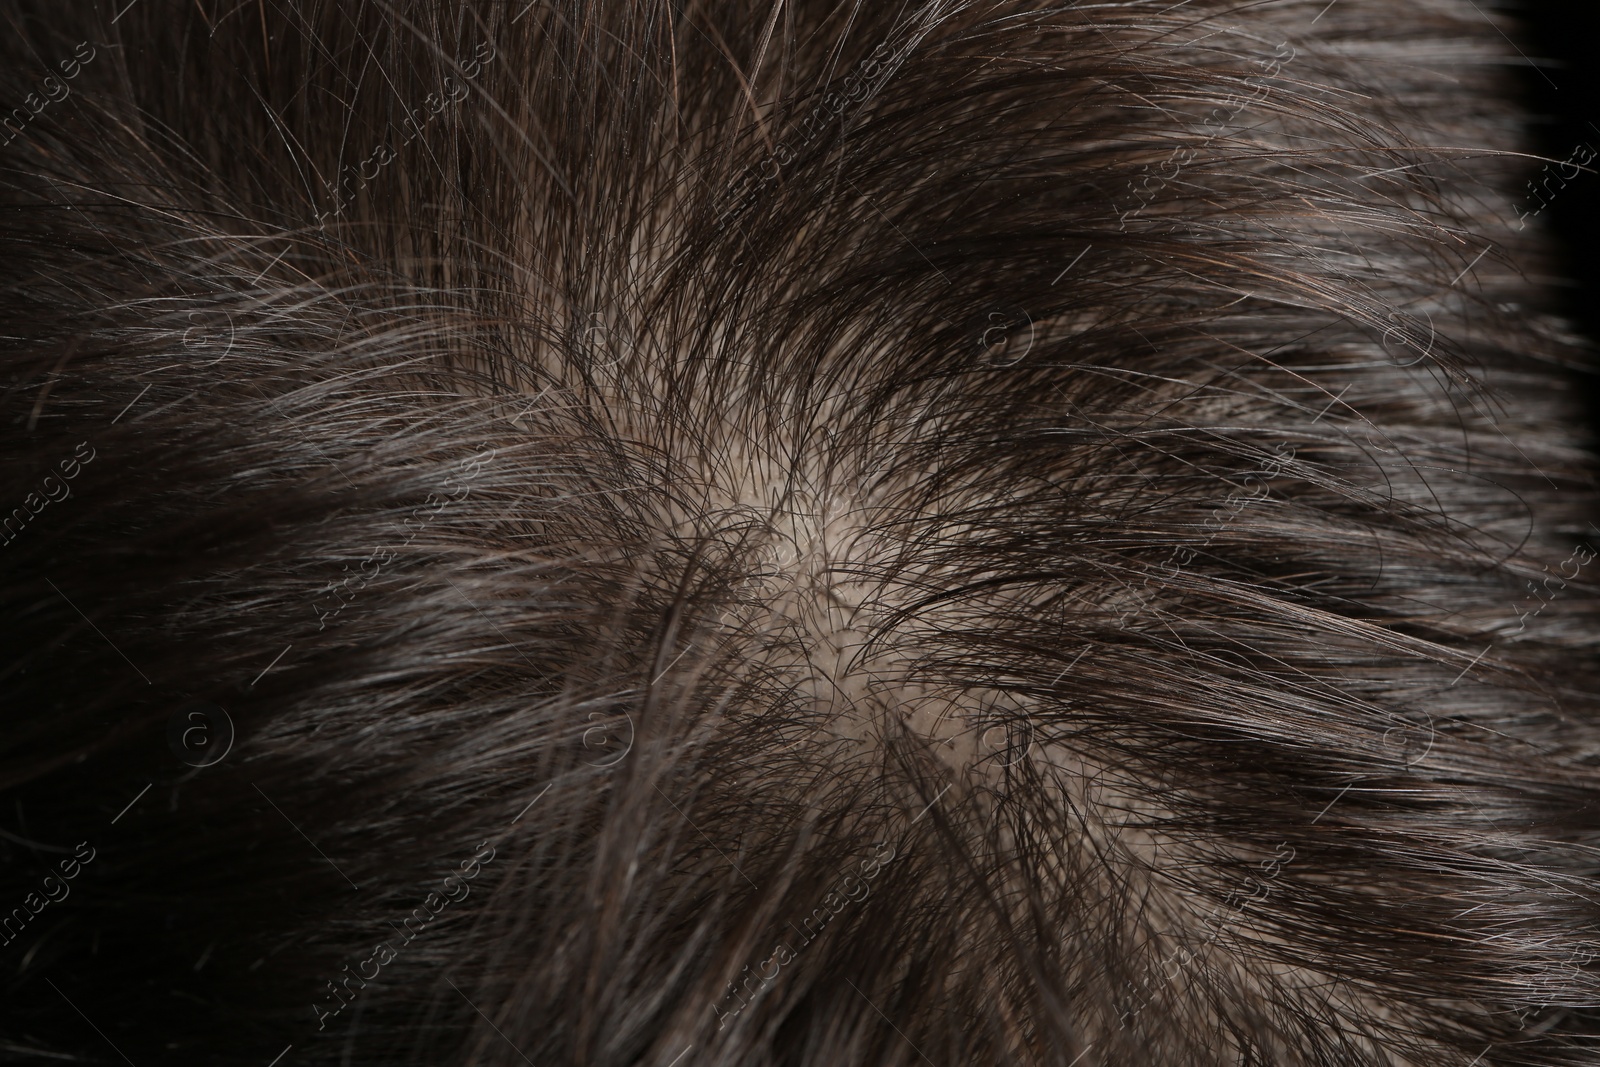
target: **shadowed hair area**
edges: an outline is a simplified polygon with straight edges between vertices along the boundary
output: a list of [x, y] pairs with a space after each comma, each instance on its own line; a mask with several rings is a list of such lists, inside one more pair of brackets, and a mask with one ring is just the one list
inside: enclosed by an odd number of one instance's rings
[[342, 0], [10, 0], [0, 12], [0, 1059], [7, 1063], [355, 1067], [1149, 1067], [1563, 1067], [1600, 1063], [1600, 731], [1594, 457], [1581, 403], [1591, 351], [1556, 311], [1561, 284], [1542, 207], [1597, 154], [1531, 155], [1511, 14], [1463, 0], [1144, 0], [1059, 4], [1012, 0]]

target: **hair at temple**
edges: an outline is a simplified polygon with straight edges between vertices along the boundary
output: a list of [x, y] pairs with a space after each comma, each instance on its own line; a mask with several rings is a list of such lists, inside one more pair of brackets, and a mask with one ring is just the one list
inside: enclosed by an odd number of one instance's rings
[[1593, 471], [1577, 390], [1589, 353], [1557, 316], [1544, 204], [1596, 153], [1529, 159], [1504, 18], [1463, 0], [737, 2], [310, 0], [95, 3], [24, 0], [0, 19], [0, 852], [0, 1060], [10, 1063], [728, 1067], [878, 1065], [1560, 1065], [1600, 1063], [1600, 700]]

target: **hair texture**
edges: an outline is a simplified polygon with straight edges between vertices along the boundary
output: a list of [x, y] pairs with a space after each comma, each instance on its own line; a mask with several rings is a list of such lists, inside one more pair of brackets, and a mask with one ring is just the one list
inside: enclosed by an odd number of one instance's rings
[[1549, 238], [1519, 190], [1542, 161], [1525, 154], [1508, 17], [1467, 0], [744, 1], [10, 0], [0, 50], [0, 701], [0, 1058], [9, 1063], [730, 1067], [1239, 1065], [1477, 1067], [1600, 1064], [1600, 681], [1594, 468], [1578, 392], [1589, 352], [1556, 315]]

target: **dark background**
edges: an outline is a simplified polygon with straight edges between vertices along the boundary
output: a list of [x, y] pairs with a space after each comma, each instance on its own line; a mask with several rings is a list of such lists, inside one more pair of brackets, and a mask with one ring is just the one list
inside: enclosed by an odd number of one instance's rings
[[[1534, 65], [1523, 72], [1524, 91], [1534, 116], [1535, 151], [1559, 161], [1566, 160], [1584, 142], [1600, 152], [1600, 0], [1518, 0], [1510, 10], [1524, 22], [1521, 31], [1511, 31], [1518, 45]], [[1584, 172], [1552, 198], [1538, 220], [1560, 240], [1563, 272], [1574, 284], [1563, 290], [1564, 312], [1594, 342], [1600, 334], [1600, 174]], [[1600, 373], [1589, 377], [1586, 384], [1591, 434], [1600, 442]], [[1474, 0], [1488, 13], [1496, 9], [1484, 0]], [[1599, 157], [1588, 167], [1600, 171]]]

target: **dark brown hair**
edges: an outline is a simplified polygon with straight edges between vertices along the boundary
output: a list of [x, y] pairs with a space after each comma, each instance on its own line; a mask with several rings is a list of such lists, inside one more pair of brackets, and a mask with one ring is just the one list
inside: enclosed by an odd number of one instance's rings
[[19, 2], [5, 4], [0, 73], [0, 435], [0, 850], [0, 1059], [17, 1063], [634, 1066], [1594, 1064], [1600, 1028], [1600, 724], [1593, 460], [1574, 389], [1589, 354], [1555, 314], [1547, 237], [1523, 183], [1580, 173], [1594, 150], [1544, 162], [1525, 154], [1503, 22], [1467, 0], [1132, 0], [1118, 4], [359, 0]]

